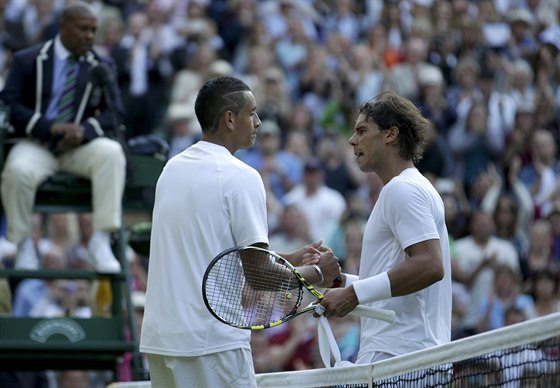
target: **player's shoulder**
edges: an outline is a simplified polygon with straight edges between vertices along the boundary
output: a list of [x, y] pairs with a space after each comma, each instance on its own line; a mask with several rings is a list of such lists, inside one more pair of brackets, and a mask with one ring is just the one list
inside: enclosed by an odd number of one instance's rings
[[196, 147], [194, 146], [191, 147], [193, 152], [197, 153], [201, 152], [205, 154], [207, 162], [212, 163], [221, 178], [228, 181], [231, 180], [238, 183], [235, 185], [252, 185], [263, 181], [258, 171], [224, 149], [213, 144], [202, 142], [198, 142]]
[[414, 201], [417, 201], [433, 203], [435, 201], [441, 201], [441, 198], [434, 187], [427, 178], [422, 175], [417, 169], [409, 169], [408, 170], [395, 177], [386, 184], [382, 190], [385, 196], [392, 199], [391, 201], [403, 204], [410, 203]]
[[230, 166], [232, 170], [232, 174], [236, 176], [238, 179], [242, 179], [245, 181], [253, 181], [262, 182], [262, 178], [258, 171], [253, 167], [247, 164], [241, 160], [233, 156], [230, 160]]
[[228, 167], [234, 171], [251, 173], [255, 172], [259, 173], [255, 169], [242, 158], [241, 157], [229, 154], [221, 155], [223, 162], [227, 163]]
[[420, 190], [422, 191], [430, 188], [431, 184], [417, 169], [410, 168], [404, 171], [400, 174], [396, 176], [388, 182], [385, 186], [387, 192], [398, 193], [396, 192], [415, 190]]

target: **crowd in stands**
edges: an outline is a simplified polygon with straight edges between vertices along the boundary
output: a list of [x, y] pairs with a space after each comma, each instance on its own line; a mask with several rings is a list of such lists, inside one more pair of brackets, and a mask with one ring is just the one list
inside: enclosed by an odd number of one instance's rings
[[[357, 273], [363, 229], [382, 185], [377, 176], [360, 172], [348, 141], [359, 106], [388, 88], [413, 101], [433, 124], [424, 156], [416, 167], [433, 182], [444, 200], [452, 250], [454, 288], [452, 336], [456, 339], [505, 326], [505, 312], [514, 305], [528, 319], [560, 311], [560, 4], [557, 0], [208, 0], [90, 0], [100, 19], [96, 49], [115, 60], [126, 112], [126, 139], [154, 134], [169, 143], [169, 159], [201, 138], [192, 103], [201, 84], [212, 76], [229, 74], [242, 78], [254, 91], [262, 124], [255, 146], [236, 155], [261, 173], [267, 190], [271, 248], [285, 251], [320, 239], [334, 250], [346, 272]], [[0, 90], [10, 67], [11, 53], [55, 36], [57, 15], [65, 0], [0, 0]], [[253, 348], [257, 373], [322, 367], [316, 348], [316, 325], [302, 317], [282, 326], [254, 334]], [[96, 307], [83, 300], [91, 284], [25, 281], [13, 290], [13, 314], [69, 314], [90, 317]], [[88, 262], [80, 259], [81, 228], [57, 232], [73, 216], [39, 216], [34, 253], [40, 255], [42, 266], [84, 266]], [[352, 361], [357, 351], [359, 321], [351, 318], [331, 320], [344, 359]], [[135, 270], [134, 291], [144, 291], [146, 264], [132, 251], [128, 260]], [[57, 295], [50, 303], [41, 304], [38, 295]], [[2, 260], [14, 254], [4, 245]]]

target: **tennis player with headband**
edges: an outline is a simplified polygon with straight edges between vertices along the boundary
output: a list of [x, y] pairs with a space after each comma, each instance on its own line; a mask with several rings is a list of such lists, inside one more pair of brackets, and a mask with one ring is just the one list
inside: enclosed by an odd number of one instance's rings
[[[254, 245], [268, 249], [268, 235], [265, 186], [258, 172], [234, 156], [237, 150], [253, 146], [261, 121], [256, 112], [256, 101], [249, 87], [240, 80], [232, 77], [219, 77], [207, 81], [199, 91], [195, 103], [195, 112], [202, 129], [202, 140], [168, 161], [157, 183], [153, 216], [145, 310], [141, 334], [140, 351], [147, 353], [152, 386], [169, 388], [178, 387], [257, 387], [250, 348], [250, 331], [234, 328], [215, 319], [205, 307], [201, 292], [203, 276], [208, 265], [216, 255], [229, 247]], [[283, 256], [295, 265], [309, 264], [301, 268], [302, 275], [312, 283], [324, 283], [330, 285], [341, 272], [335, 255], [318, 241]]]
[[366, 226], [360, 262], [359, 276], [344, 274], [341, 287], [328, 291], [321, 303], [326, 309], [325, 315], [345, 316], [359, 304], [368, 304], [372, 307], [396, 311], [396, 321], [390, 324], [380, 320], [362, 319], [360, 345], [357, 363], [365, 364], [445, 343], [450, 341], [452, 293], [451, 282], [450, 251], [442, 199], [430, 182], [415, 168], [414, 163], [421, 158], [428, 128], [431, 124], [410, 101], [390, 91], [381, 94], [361, 107], [355, 123], [353, 134], [349, 140], [361, 170], [376, 173], [384, 184]]

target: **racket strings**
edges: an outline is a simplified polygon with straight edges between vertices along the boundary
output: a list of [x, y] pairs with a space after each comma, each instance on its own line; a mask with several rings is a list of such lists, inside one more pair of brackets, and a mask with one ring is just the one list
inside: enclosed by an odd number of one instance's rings
[[[249, 323], [252, 325], [265, 324], [281, 319], [296, 308], [297, 298], [297, 293], [293, 289], [290, 278], [285, 278], [278, 283], [278, 279], [268, 274], [264, 276], [258, 283], [249, 285], [251, 302], [248, 304], [252, 307], [247, 310]], [[263, 291], [263, 285], [270, 286], [271, 283], [275, 283], [276, 291]]]
[[206, 297], [209, 304], [213, 310], [218, 316], [227, 321], [236, 324], [242, 323], [242, 309], [239, 303], [242, 284], [240, 278], [242, 275], [235, 265], [235, 262], [230, 258], [224, 256], [224, 260], [217, 261], [208, 274], [206, 281]]
[[266, 252], [251, 250], [251, 265], [247, 265], [243, 268], [245, 276], [247, 280], [246, 288], [247, 288], [244, 298], [247, 304], [245, 312], [247, 321], [249, 325], [265, 325], [281, 319], [292, 311], [297, 307], [298, 299], [297, 289], [294, 290], [294, 276], [290, 270], [277, 260], [275, 256], [271, 255]]
[[278, 261], [276, 257], [265, 252], [251, 251], [250, 263], [244, 266], [239, 251], [234, 251], [222, 257], [210, 271], [207, 276], [206, 285], [207, 300], [214, 312], [224, 320], [236, 326], [246, 326], [265, 325], [277, 321], [294, 312], [300, 304], [302, 291], [300, 287], [294, 288], [295, 277], [287, 267]]

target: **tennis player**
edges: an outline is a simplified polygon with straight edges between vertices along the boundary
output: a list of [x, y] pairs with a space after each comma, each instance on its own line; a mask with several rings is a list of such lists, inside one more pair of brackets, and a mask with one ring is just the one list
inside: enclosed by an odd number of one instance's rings
[[427, 130], [431, 124], [410, 101], [390, 91], [381, 94], [361, 107], [349, 143], [353, 148], [361, 171], [377, 173], [384, 185], [366, 225], [360, 262], [359, 276], [343, 274], [342, 288], [329, 290], [321, 303], [326, 309], [326, 315], [344, 316], [359, 304], [368, 304], [372, 307], [394, 310], [396, 314], [396, 321], [390, 324], [376, 319], [361, 319], [361, 336], [357, 364], [365, 364], [445, 343], [450, 341], [452, 293], [448, 236], [444, 216], [444, 206], [438, 193], [427, 179], [415, 168], [414, 163], [421, 158]]
[[[207, 81], [200, 90], [195, 101], [195, 112], [203, 131], [201, 140], [168, 161], [157, 183], [153, 216], [145, 311], [141, 333], [140, 350], [147, 354], [152, 386], [169, 388], [178, 387], [257, 387], [250, 348], [250, 331], [233, 328], [215, 319], [206, 308], [202, 298], [202, 280], [207, 266], [216, 255], [225, 250], [237, 246], [255, 245], [268, 248], [267, 211], [264, 185], [258, 172], [235, 157], [236, 150], [253, 146], [261, 121], [256, 112], [256, 101], [249, 87], [240, 80], [230, 77], [219, 77]], [[283, 256], [297, 265], [302, 262], [319, 265], [322, 276], [311, 265], [301, 268], [302, 275], [311, 282], [331, 281], [340, 274], [340, 267], [334, 254], [317, 242]]]

